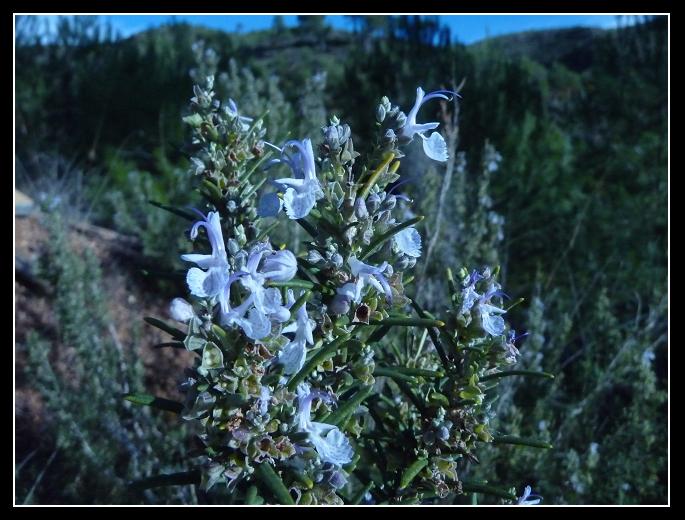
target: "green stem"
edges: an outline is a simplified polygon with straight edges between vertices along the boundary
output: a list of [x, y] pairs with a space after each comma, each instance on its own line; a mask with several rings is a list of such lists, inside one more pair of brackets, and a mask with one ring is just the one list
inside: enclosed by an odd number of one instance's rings
[[389, 152], [389, 153], [385, 155], [381, 164], [375, 170], [371, 172], [370, 176], [358, 197], [364, 200], [368, 194], [370, 190], [376, 182], [381, 174], [385, 171], [390, 163], [395, 158], [395, 154], [393, 152]]
[[180, 414], [183, 409], [183, 405], [179, 402], [157, 397], [150, 394], [141, 394], [138, 393], [134, 394], [124, 394], [122, 398], [136, 405], [148, 406], [178, 414]]
[[410, 375], [404, 374], [393, 369], [380, 367], [375, 367], [374, 372], [374, 376], [381, 376], [393, 378], [393, 379], [405, 381], [409, 383], [416, 383], [416, 379]]
[[291, 307], [290, 310], [289, 308], [291, 314], [293, 314], [303, 305], [304, 305], [309, 298], [311, 294], [311, 291], [307, 290], [305, 290], [305, 291], [295, 302]]
[[481, 382], [504, 377], [515, 376], [519, 375], [524, 376], [530, 376], [546, 378], [550, 379], [554, 379], [555, 377], [553, 374], [545, 372], [538, 371], [524, 370], [512, 370], [508, 371], [504, 371], [487, 375], [480, 378]]
[[432, 327], [442, 327], [446, 324], [439, 320], [419, 318], [398, 318], [391, 317], [381, 320], [371, 320], [368, 325], [394, 326], [425, 327], [429, 328]]
[[249, 198], [261, 188], [268, 179], [265, 177], [258, 182], [241, 195], [242, 202], [242, 206], [245, 207], [250, 203]]
[[186, 219], [190, 221], [197, 221], [198, 216], [186, 211], [152, 200], [148, 200], [148, 203], [154, 206]]
[[305, 365], [297, 374], [295, 374], [288, 384], [288, 390], [292, 392], [297, 388], [297, 385], [319, 365], [329, 358], [335, 355], [339, 346], [343, 343], [350, 339], [351, 335], [349, 333], [341, 336], [319, 350]]
[[258, 242], [262, 240], [265, 237], [278, 226], [279, 222], [277, 221], [270, 225], [262, 231], [259, 234], [254, 241]]
[[399, 387], [401, 391], [405, 393], [423, 416], [427, 415], [426, 414], [426, 408], [421, 400], [418, 399], [410, 387], [404, 382], [400, 380], [395, 380], [395, 384]]
[[405, 469], [402, 475], [400, 482], [400, 489], [406, 489], [413, 480], [428, 464], [428, 460], [424, 458], [425, 459], [418, 459]]
[[264, 501], [258, 494], [256, 486], [253, 485], [249, 487], [246, 493], [245, 502], [248, 505], [261, 505]]
[[309, 222], [303, 218], [299, 219], [296, 219], [296, 222], [305, 229], [310, 236], [316, 240], [317, 240], [319, 234], [315, 227]]
[[276, 473], [271, 465], [265, 462], [258, 465], [256, 471], [257, 475], [264, 484], [268, 487], [280, 504], [289, 505], [294, 505], [294, 502], [280, 476]]
[[[440, 341], [437, 332], [432, 328], [427, 328], [428, 332], [441, 360], [441, 361], [447, 372], [451, 371], [450, 370], [450, 363], [443, 345]], [[422, 309], [420, 305], [416, 301], [412, 299], [411, 302], [412, 307], [416, 310], [419, 316], [426, 316], [428, 313]]]
[[370, 344], [378, 342], [384, 338], [387, 333], [390, 329], [390, 326], [382, 326], [375, 330], [369, 337], [366, 341], [369, 345]]
[[160, 320], [152, 317], [145, 317], [144, 321], [151, 325], [152, 325], [169, 334], [176, 339], [182, 341], [186, 338], [186, 333], [176, 328], [171, 326]]
[[269, 150], [264, 153], [264, 154], [252, 167], [239, 177], [239, 180], [241, 184], [245, 182], [273, 153]]
[[350, 504], [356, 505], [360, 504], [364, 497], [374, 486], [373, 481], [369, 481], [355, 496], [351, 499]]
[[261, 121], [265, 118], [268, 113], [269, 113], [270, 109], [266, 108], [264, 111], [258, 118], [256, 118], [248, 129], [246, 133], [246, 135], [250, 135]]
[[168, 347], [175, 348], [184, 349], [186, 348], [183, 342], [173, 341], [171, 342], [164, 342], [154, 345], [153, 348], [163, 348]]
[[315, 284], [311, 282], [304, 280], [294, 279], [287, 282], [268, 282], [266, 286], [272, 287], [276, 287], [295, 288], [299, 288], [308, 290], [314, 288]]
[[[207, 191], [211, 198], [213, 203], [222, 201], [223, 195], [219, 187], [214, 183], [207, 179], [204, 179], [202, 183], [203, 186]], [[217, 207], [219, 207], [216, 203]]]
[[342, 427], [349, 417], [352, 415], [359, 405], [373, 393], [373, 385], [369, 385], [361, 388], [356, 394], [341, 406], [325, 418], [325, 422], [337, 426]]
[[439, 378], [444, 377], [444, 372], [423, 369], [410, 367], [386, 367], [396, 371], [403, 374], [414, 376], [418, 376], [428, 378]]

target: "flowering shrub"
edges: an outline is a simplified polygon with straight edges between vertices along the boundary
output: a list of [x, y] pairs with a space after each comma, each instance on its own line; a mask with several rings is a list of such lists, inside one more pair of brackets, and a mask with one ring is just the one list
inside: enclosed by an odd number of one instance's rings
[[[187, 349], [198, 356], [181, 385], [186, 397], [184, 404], [142, 394], [127, 394], [127, 400], [172, 411], [194, 426], [199, 443], [193, 469], [184, 473], [154, 477], [134, 484], [142, 488], [163, 484], [198, 484], [206, 492], [226, 487], [233, 503], [331, 504], [356, 503], [429, 503], [458, 499], [459, 495], [484, 493], [508, 503], [534, 504], [540, 500], [528, 486], [518, 499], [516, 489], [460, 478], [476, 462], [480, 443], [517, 444], [546, 448], [550, 445], [493, 430], [490, 425], [500, 379], [511, 375], [550, 376], [544, 373], [508, 369], [518, 360], [517, 335], [506, 322], [507, 298], [497, 281], [498, 268], [446, 270], [451, 305], [438, 316], [423, 309], [412, 271], [422, 254], [422, 238], [416, 227], [423, 217], [406, 218], [413, 201], [396, 192], [403, 147], [419, 135], [426, 156], [440, 163], [448, 161], [448, 146], [438, 129], [438, 122], [417, 123], [421, 105], [435, 98], [450, 100], [454, 92], [440, 91], [427, 94], [418, 87], [415, 105], [407, 115], [384, 97], [376, 108], [376, 138], [365, 157], [355, 151], [350, 128], [334, 117], [322, 130], [322, 142], [315, 147], [310, 137], [269, 144], [263, 118], [247, 117], [231, 99], [222, 104], [215, 96], [212, 75], [203, 86], [195, 86], [190, 115], [183, 120], [193, 128], [191, 173], [207, 205], [203, 211], [166, 207], [192, 223], [189, 234], [195, 249], [181, 257], [188, 265], [182, 294], [171, 302], [170, 313], [177, 326], [152, 318], [147, 321], [173, 336], [166, 346]], [[276, 240], [275, 226], [284, 219], [310, 235], [296, 252]]]

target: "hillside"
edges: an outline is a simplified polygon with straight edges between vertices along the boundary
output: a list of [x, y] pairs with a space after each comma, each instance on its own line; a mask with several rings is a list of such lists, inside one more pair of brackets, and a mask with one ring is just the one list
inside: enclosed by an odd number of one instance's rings
[[475, 50], [481, 50], [487, 48], [492, 51], [500, 52], [512, 59], [523, 57], [536, 61], [545, 66], [549, 66], [558, 62], [575, 71], [585, 70], [593, 64], [593, 44], [599, 39], [604, 37], [609, 31], [602, 29], [579, 27], [574, 28], [530, 31], [509, 34], [488, 38], [475, 43], [469, 46]]

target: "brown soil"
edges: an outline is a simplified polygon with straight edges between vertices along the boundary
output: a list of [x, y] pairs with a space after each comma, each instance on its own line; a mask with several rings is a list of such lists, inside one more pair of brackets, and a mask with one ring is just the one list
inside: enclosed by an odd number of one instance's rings
[[[169, 298], [147, 284], [127, 252], [135, 251], [135, 240], [95, 226], [81, 224], [71, 229], [69, 237], [76, 255], [90, 249], [98, 257], [102, 272], [102, 288], [107, 297], [109, 315], [115, 336], [124, 349], [134, 349], [144, 362], [146, 391], [159, 396], [180, 400], [181, 396], [177, 388], [185, 367], [192, 366], [193, 355], [183, 350], [166, 348], [156, 349], [151, 346], [170, 339], [168, 335], [144, 322], [142, 317], [151, 316], [170, 321], [167, 310]], [[36, 331], [52, 343], [53, 352], [60, 353], [55, 360], [56, 371], [68, 381], [70, 345], [61, 345], [50, 294], [37, 288], [23, 278], [21, 283], [15, 280], [15, 316], [16, 436], [39, 435], [43, 432], [45, 415], [40, 395], [32, 389], [30, 383], [31, 375], [27, 373], [24, 346], [28, 331]], [[15, 218], [15, 255], [18, 265], [33, 267], [46, 250], [47, 232], [41, 224], [41, 216], [34, 212], [31, 216]], [[111, 340], [111, 331], [103, 331], [109, 335]]]

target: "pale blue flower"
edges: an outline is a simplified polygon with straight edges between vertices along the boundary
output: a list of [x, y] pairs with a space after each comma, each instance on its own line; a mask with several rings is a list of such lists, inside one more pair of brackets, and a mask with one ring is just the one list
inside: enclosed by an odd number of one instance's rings
[[241, 125], [241, 131], [247, 131], [250, 127], [250, 123], [253, 123], [253, 118], [246, 117], [244, 116], [240, 116], [236, 103], [233, 99], [229, 99], [228, 105], [224, 106], [224, 112], [232, 118], [238, 118]]
[[462, 294], [462, 304], [460, 312], [463, 314], [470, 312], [473, 306], [480, 296], [475, 290], [473, 286], [470, 285], [463, 289]]
[[336, 290], [337, 295], [348, 301], [353, 301], [358, 304], [361, 300], [361, 290], [363, 287], [363, 283], [354, 283], [350, 282], [345, 284], [341, 287]]
[[393, 236], [393, 240], [396, 250], [405, 255], [417, 258], [421, 256], [421, 237], [417, 230], [413, 227], [408, 227]]
[[336, 290], [336, 294], [331, 301], [328, 306], [330, 312], [335, 315], [342, 315], [347, 313], [350, 308], [350, 302], [354, 301], [358, 304], [361, 300], [361, 291], [362, 285], [357, 283], [350, 283], [345, 284]]
[[447, 146], [442, 136], [437, 132], [433, 132], [430, 137], [426, 137], [425, 133], [435, 129], [439, 126], [439, 122], [434, 122], [419, 124], [416, 119], [419, 110], [423, 104], [432, 99], [440, 98], [447, 100], [452, 100], [447, 94], [453, 95], [456, 93], [449, 91], [436, 91], [426, 95], [422, 88], [418, 86], [415, 104], [407, 116], [406, 122], [402, 128], [400, 137], [410, 142], [416, 134], [423, 140], [423, 148], [426, 155], [430, 158], [440, 162], [445, 162], [448, 158]]
[[506, 350], [505, 357], [506, 360], [511, 363], [515, 363], [518, 359], [520, 353], [515, 344], [519, 339], [528, 335], [529, 333], [527, 332], [517, 335], [513, 329], [508, 332], [506, 340], [504, 344]]
[[535, 505], [539, 504], [542, 499], [542, 497], [536, 494], [532, 494], [532, 490], [531, 486], [526, 486], [524, 490], [523, 494], [518, 500], [517, 505]]
[[336, 295], [329, 304], [329, 308], [335, 315], [346, 314], [349, 310], [350, 302], [360, 303], [362, 298], [362, 290], [368, 284], [375, 288], [379, 293], [385, 294], [387, 300], [392, 303], [392, 292], [389, 284], [383, 273], [388, 267], [387, 261], [377, 267], [363, 263], [354, 256], [352, 256], [347, 260], [353, 276], [358, 279], [354, 282], [348, 282], [336, 290]]
[[476, 310], [480, 317], [482, 328], [489, 334], [495, 337], [503, 335], [505, 328], [505, 322], [501, 315], [506, 313], [505, 310], [491, 304], [490, 299], [496, 296], [507, 296], [499, 290], [499, 286], [495, 284], [495, 286], [486, 293], [482, 295], [475, 290], [476, 283], [482, 279], [486, 278], [486, 276], [474, 270], [466, 280], [461, 295], [462, 302], [460, 310], [461, 315], [470, 312], [476, 305]]
[[[293, 254], [287, 250], [279, 251], [274, 253], [268, 243], [259, 243], [252, 248], [248, 256], [246, 265], [231, 276], [225, 288], [221, 303], [221, 322], [225, 325], [239, 325], [249, 338], [256, 340], [266, 337], [271, 333], [271, 322], [284, 323], [290, 319], [290, 311], [283, 305], [281, 293], [277, 288], [265, 288], [264, 284], [268, 280], [289, 281], [295, 274], [291, 263], [296, 262]], [[230, 304], [230, 292], [232, 284], [237, 281], [248, 291], [249, 295], [238, 307], [232, 308]], [[265, 255], [267, 257], [260, 271], [259, 267]]]
[[483, 329], [491, 335], [494, 336], [500, 336], [504, 333], [505, 325], [504, 319], [500, 315], [505, 313], [507, 311], [489, 304], [480, 304], [480, 311]]
[[[294, 339], [287, 344], [281, 351], [278, 356], [278, 362], [283, 365], [285, 376], [293, 375], [301, 370], [305, 363], [307, 351], [307, 344], [314, 345], [313, 332], [316, 325], [315, 321], [310, 319], [307, 312], [305, 301], [297, 311], [297, 316], [294, 322], [283, 328], [282, 333], [295, 333]], [[288, 290], [288, 307], [291, 308], [295, 301], [292, 290]]]
[[180, 257], [185, 261], [195, 263], [199, 267], [194, 267], [189, 270], [186, 277], [187, 284], [191, 293], [196, 296], [204, 298], [218, 297], [221, 299], [225, 288], [229, 280], [230, 271], [218, 212], [210, 212], [203, 220], [196, 222], [191, 229], [190, 238], [195, 241], [200, 227], [205, 227], [212, 250], [212, 254], [185, 254]]
[[286, 282], [293, 279], [297, 271], [297, 260], [293, 253], [288, 250], [281, 250], [267, 257], [264, 261], [261, 272], [266, 278], [276, 282]]
[[308, 384], [302, 383], [297, 387], [298, 401], [297, 423], [299, 431], [309, 433], [308, 439], [318, 454], [322, 462], [327, 462], [339, 466], [349, 463], [352, 459], [354, 451], [348, 439], [336, 426], [324, 423], [315, 422], [311, 421], [311, 403], [316, 398], [325, 398], [320, 392], [311, 392]]
[[[316, 326], [316, 322], [309, 318], [306, 306], [306, 302], [304, 302], [297, 310], [296, 320], [292, 323], [284, 328], [282, 332], [285, 333], [295, 332], [295, 336], [294, 341], [305, 343], [312, 345], [314, 344], [313, 331]], [[289, 309], [294, 303], [294, 296], [291, 290], [288, 291], [289, 303]]]
[[361, 291], [367, 283], [376, 289], [379, 293], [383, 293], [388, 301], [392, 303], [392, 294], [390, 286], [383, 273], [388, 268], [388, 263], [384, 262], [378, 267], [363, 263], [354, 256], [351, 256], [348, 260], [348, 264], [351, 269], [352, 275], [358, 278], [355, 293], [355, 297], [354, 301], [358, 304], [361, 300]]
[[[316, 201], [324, 195], [316, 175], [316, 169], [314, 155], [310, 138], [306, 138], [302, 141], [292, 140], [285, 143], [281, 152], [281, 158], [273, 161], [287, 164], [293, 172], [293, 178], [281, 178], [273, 181], [284, 189], [283, 205], [289, 218], [297, 219], [306, 217], [316, 204]], [[273, 206], [273, 200], [264, 202]], [[295, 149], [294, 153], [290, 153], [289, 149]], [[272, 207], [264, 208], [273, 211]]]
[[227, 295], [224, 300], [225, 304], [220, 307], [220, 321], [222, 325], [229, 326], [236, 325], [240, 326], [249, 337], [252, 337], [252, 326], [245, 317], [248, 311], [253, 305], [254, 297], [251, 295], [247, 298], [237, 307], [231, 307], [229, 302], [230, 290], [230, 283], [226, 289]]
[[433, 132], [428, 139], [423, 134], [419, 134], [422, 139], [422, 141], [424, 152], [428, 157], [439, 162], [445, 162], [448, 160], [449, 156], [445, 140], [439, 132]]
[[[283, 366], [283, 372], [285, 376], [291, 376], [299, 372], [305, 364], [307, 352], [307, 348], [305, 343], [297, 341], [292, 341], [283, 347], [278, 356], [278, 363]], [[290, 378], [286, 377], [284, 382]]]
[[465, 314], [470, 312], [476, 302], [482, 296], [474, 290], [477, 282], [484, 278], [484, 276], [476, 270], [474, 269], [469, 276], [464, 282], [464, 287], [461, 294], [462, 302], [460, 313]]

